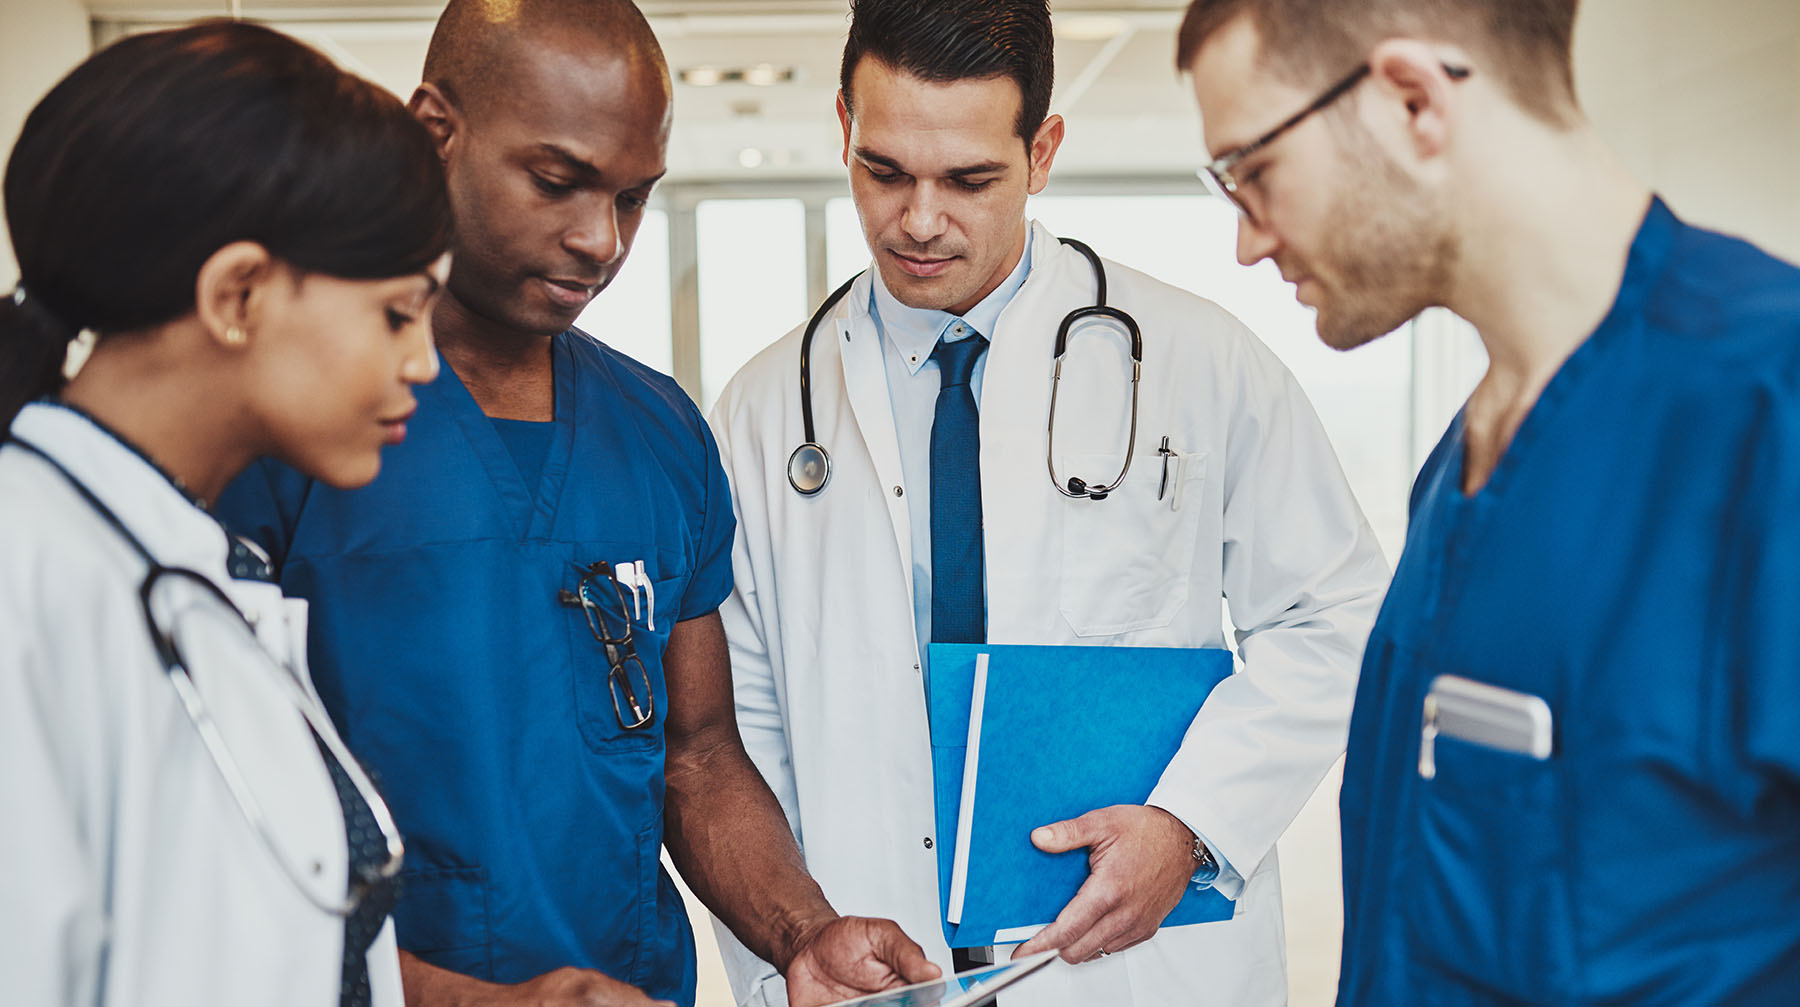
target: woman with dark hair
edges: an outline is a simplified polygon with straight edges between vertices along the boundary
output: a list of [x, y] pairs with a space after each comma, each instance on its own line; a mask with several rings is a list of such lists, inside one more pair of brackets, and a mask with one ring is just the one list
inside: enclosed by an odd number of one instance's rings
[[451, 210], [431, 140], [397, 100], [287, 37], [247, 24], [216, 22], [128, 38], [92, 56], [55, 87], [30, 114], [7, 168], [3, 195], [22, 280], [0, 311], [0, 665], [0, 971], [8, 1002], [51, 1005], [352, 1005], [401, 1002], [389, 913], [402, 847], [384, 803], [324, 716], [304, 665], [305, 609], [256, 576], [259, 563], [211, 517], [206, 504], [255, 457], [273, 456], [334, 487], [358, 487], [376, 476], [383, 446], [404, 438], [415, 386], [437, 373], [428, 318], [447, 268]]

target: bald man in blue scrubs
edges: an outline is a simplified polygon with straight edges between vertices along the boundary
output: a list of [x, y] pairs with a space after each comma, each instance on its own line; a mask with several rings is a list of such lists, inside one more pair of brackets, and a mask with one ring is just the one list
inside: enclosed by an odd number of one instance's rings
[[410, 847], [396, 922], [410, 1004], [693, 1004], [697, 977], [692, 929], [659, 853], [664, 845], [694, 891], [739, 937], [782, 966], [796, 1003], [818, 1004], [938, 974], [892, 922], [837, 916], [807, 873], [779, 805], [744, 753], [735, 724], [728, 651], [716, 610], [731, 590], [734, 517], [715, 443], [695, 406], [675, 384], [571, 325], [622, 265], [653, 186], [665, 171], [671, 85], [662, 53], [641, 14], [624, 0], [540, 0], [502, 5], [458, 0], [442, 16], [411, 108], [436, 137], [448, 174], [458, 229], [452, 272], [433, 321], [445, 365], [372, 488], [340, 494], [275, 464], [251, 471], [220, 502], [220, 515], [267, 546], [284, 588], [312, 602], [312, 664], [321, 694], [352, 746], [380, 775]]

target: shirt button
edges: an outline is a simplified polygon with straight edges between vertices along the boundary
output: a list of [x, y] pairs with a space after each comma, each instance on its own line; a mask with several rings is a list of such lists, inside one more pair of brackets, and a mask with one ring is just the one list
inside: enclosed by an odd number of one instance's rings
[[923, 839], [924, 848], [929, 850], [934, 847], [934, 843], [931, 837], [928, 836]]

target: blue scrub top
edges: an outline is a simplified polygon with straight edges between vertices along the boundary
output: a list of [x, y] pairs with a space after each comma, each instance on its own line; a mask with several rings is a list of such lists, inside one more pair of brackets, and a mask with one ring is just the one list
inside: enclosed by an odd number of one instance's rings
[[[1366, 654], [1352, 724], [1341, 799], [1347, 918], [1339, 1003], [1348, 1007], [1519, 1005], [1782, 1005], [1800, 1003], [1800, 273], [1741, 241], [1683, 225], [1657, 200], [1636, 235], [1616, 305], [1548, 385], [1480, 493], [1462, 495], [1463, 425], [1454, 423], [1417, 478], [1406, 546]], [[1423, 699], [1433, 676], [1448, 672], [1543, 698], [1553, 713], [1555, 754], [1545, 762], [1438, 735], [1433, 780], [1419, 775]]]
[[[405, 443], [386, 451], [381, 476], [367, 488], [338, 492], [274, 463], [260, 463], [235, 482], [218, 504], [220, 517], [270, 550], [284, 589], [311, 602], [310, 661], [320, 693], [352, 749], [377, 773], [408, 843], [397, 929], [400, 946], [430, 963], [491, 981], [516, 983], [564, 965], [590, 967], [687, 1006], [696, 996], [693, 936], [677, 891], [661, 866], [665, 696], [661, 656], [674, 623], [714, 612], [730, 592], [734, 517], [716, 446], [696, 407], [673, 381], [574, 330], [554, 340], [555, 432], [536, 485], [528, 488], [500, 435], [449, 367], [419, 393], [420, 406]], [[632, 621], [637, 650], [653, 683], [656, 717], [648, 729], [622, 729], [607, 686], [608, 665], [580, 609], [558, 604], [559, 589], [576, 589], [581, 566], [643, 560], [655, 585], [654, 631], [647, 611]]]

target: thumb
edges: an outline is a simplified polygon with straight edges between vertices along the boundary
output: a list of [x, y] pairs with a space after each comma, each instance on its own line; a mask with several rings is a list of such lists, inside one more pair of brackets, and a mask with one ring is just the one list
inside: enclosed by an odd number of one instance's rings
[[1031, 834], [1031, 841], [1040, 850], [1047, 853], [1061, 853], [1087, 846], [1096, 840], [1090, 835], [1090, 814], [1073, 819], [1061, 821], [1037, 828]]
[[907, 936], [898, 925], [884, 920], [877, 943], [878, 954], [885, 963], [908, 984], [923, 982], [938, 978], [943, 971], [928, 959], [921, 946]]

